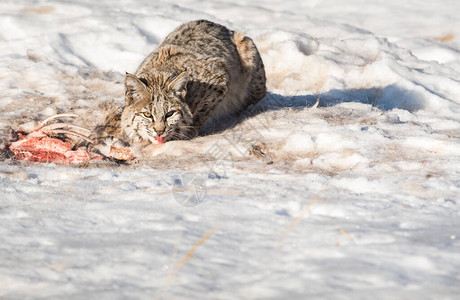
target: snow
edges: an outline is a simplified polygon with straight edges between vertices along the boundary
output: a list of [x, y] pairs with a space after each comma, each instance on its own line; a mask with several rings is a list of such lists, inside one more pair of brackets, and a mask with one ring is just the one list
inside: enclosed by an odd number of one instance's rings
[[451, 0], [431, 1], [295, 1], [208, 1], [186, 0], [173, 3], [143, 0], [123, 1], [23, 1], [0, 2], [0, 124], [2, 141], [6, 136], [8, 127], [30, 130], [41, 120], [56, 113], [72, 112], [82, 116], [76, 123], [90, 128], [103, 118], [100, 107], [112, 103], [122, 105], [124, 72], [132, 72], [175, 26], [190, 20], [205, 18], [246, 33], [255, 40], [266, 66], [269, 93], [263, 101], [235, 120], [224, 120], [217, 132], [188, 141], [169, 142], [149, 150], [152, 157], [131, 165], [97, 164], [79, 168], [44, 164], [23, 164], [6, 160], [0, 163], [0, 299], [300, 299], [313, 298], [352, 299], [456, 299], [460, 291], [460, 97], [460, 2]]

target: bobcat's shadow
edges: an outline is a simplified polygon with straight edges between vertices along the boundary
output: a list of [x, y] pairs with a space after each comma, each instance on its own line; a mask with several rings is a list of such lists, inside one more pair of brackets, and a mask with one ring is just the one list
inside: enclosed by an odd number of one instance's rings
[[395, 84], [380, 88], [358, 89], [342, 90], [334, 89], [322, 94], [318, 94], [294, 96], [285, 96], [273, 93], [268, 93], [260, 102], [237, 114], [233, 115], [221, 120], [217, 123], [207, 124], [200, 132], [200, 136], [218, 133], [234, 127], [246, 119], [267, 111], [279, 110], [288, 108], [295, 109], [301, 109], [313, 106], [319, 98], [319, 107], [329, 107], [346, 102], [353, 102], [369, 104], [383, 111], [388, 111], [397, 108], [413, 112], [425, 107], [424, 97], [415, 91], [404, 90]]

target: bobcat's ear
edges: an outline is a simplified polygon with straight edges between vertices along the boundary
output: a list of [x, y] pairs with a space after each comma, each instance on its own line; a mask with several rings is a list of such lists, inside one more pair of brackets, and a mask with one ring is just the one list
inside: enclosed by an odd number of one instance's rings
[[186, 88], [188, 80], [188, 73], [185, 71], [175, 77], [168, 85], [167, 90], [172, 92], [182, 97], [182, 98], [186, 98], [185, 97], [187, 90]]
[[126, 73], [125, 82], [125, 97], [126, 105], [129, 105], [136, 101], [140, 99], [143, 99], [148, 96], [147, 83], [146, 79], [141, 78], [141, 79], [132, 74]]

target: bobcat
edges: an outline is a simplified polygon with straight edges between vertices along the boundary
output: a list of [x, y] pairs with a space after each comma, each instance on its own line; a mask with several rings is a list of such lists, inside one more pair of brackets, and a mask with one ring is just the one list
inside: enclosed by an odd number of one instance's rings
[[239, 32], [232, 31], [221, 25], [205, 20], [199, 20], [183, 24], [168, 35], [156, 51], [152, 52], [141, 64], [134, 74], [127, 73], [125, 79], [125, 106], [120, 114], [109, 116], [104, 126], [100, 126], [98, 130], [121, 139], [129, 144], [148, 141], [151, 143], [166, 142], [173, 140], [194, 138], [205, 123], [211, 119], [215, 121], [224, 116], [237, 112], [262, 99], [266, 92], [266, 80], [263, 62], [253, 41]]

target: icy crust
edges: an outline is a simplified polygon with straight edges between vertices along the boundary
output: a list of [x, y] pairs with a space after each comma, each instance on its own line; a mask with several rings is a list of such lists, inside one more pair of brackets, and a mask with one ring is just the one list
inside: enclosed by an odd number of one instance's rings
[[295, 299], [318, 298], [355, 299], [455, 299], [460, 292], [459, 222], [460, 166], [460, 25], [458, 1], [425, 2], [413, 1], [290, 1], [207, 1], [185, 0], [177, 4], [139, 0], [128, 3], [121, 1], [1, 2], [0, 7], [0, 124], [2, 147], [9, 127], [30, 131], [44, 118], [61, 112], [81, 115], [75, 124], [91, 128], [104, 118], [104, 111], [114, 111], [123, 105], [123, 72], [132, 72], [169, 32], [184, 21], [206, 18], [246, 33], [257, 43], [266, 67], [269, 93], [258, 105], [241, 114], [207, 127], [201, 136], [193, 140], [168, 142], [145, 150], [149, 156], [127, 166], [112, 163], [90, 164], [84, 168], [70, 168], [52, 164], [32, 165], [5, 161], [0, 166], [0, 298], [12, 299], [129, 299]]

